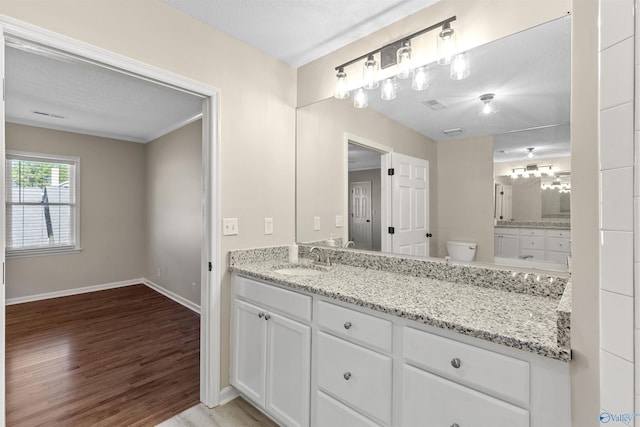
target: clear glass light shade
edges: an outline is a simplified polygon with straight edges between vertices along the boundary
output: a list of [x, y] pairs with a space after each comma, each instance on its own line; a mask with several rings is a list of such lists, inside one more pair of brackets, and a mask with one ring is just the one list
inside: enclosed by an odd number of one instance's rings
[[367, 94], [364, 89], [365, 88], [360, 88], [358, 89], [357, 89], [354, 95], [354, 107], [359, 108], [366, 108], [368, 105], [368, 98]]
[[549, 166], [548, 170], [547, 170], [546, 174], [551, 177], [555, 176], [555, 173], [552, 166]]
[[513, 179], [517, 179], [519, 175], [518, 174], [515, 170], [516, 169], [512, 170], [511, 178]]
[[398, 70], [397, 77], [403, 79], [409, 78], [411, 75], [412, 64], [411, 55], [411, 47], [409, 41], [404, 41], [401, 47], [397, 51], [397, 64]]
[[374, 89], [378, 87], [379, 83], [377, 79], [378, 75], [379, 66], [377, 62], [371, 54], [365, 62], [363, 68], [363, 81], [365, 89]]
[[450, 28], [449, 24], [445, 24], [442, 30], [439, 34], [437, 38], [438, 64], [443, 65], [449, 65], [457, 49], [456, 36], [454, 30]]
[[345, 99], [349, 97], [349, 93], [347, 85], [347, 76], [343, 69], [340, 69], [336, 75], [337, 80], [336, 81], [336, 85], [334, 95], [335, 98], [340, 99]]
[[470, 65], [469, 58], [467, 53], [461, 53], [455, 55], [452, 59], [450, 67], [450, 78], [453, 80], [461, 80], [469, 77], [470, 73]]
[[395, 79], [392, 77], [386, 79], [382, 82], [381, 93], [381, 100], [392, 100], [396, 98], [397, 94]]
[[418, 91], [426, 90], [429, 86], [428, 79], [427, 66], [421, 66], [423, 67], [416, 68], [413, 73], [412, 85], [412, 89]]

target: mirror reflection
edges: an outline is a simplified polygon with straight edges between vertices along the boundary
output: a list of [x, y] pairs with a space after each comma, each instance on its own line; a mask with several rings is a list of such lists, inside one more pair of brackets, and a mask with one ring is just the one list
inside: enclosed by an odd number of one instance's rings
[[[568, 239], [570, 211], [570, 146], [569, 123], [570, 84], [570, 17], [565, 17], [467, 51], [471, 72], [465, 80], [451, 80], [449, 68], [433, 63], [426, 65], [426, 90], [413, 90], [411, 79], [396, 79], [396, 99], [381, 100], [380, 89], [366, 90], [368, 108], [354, 108], [353, 93], [347, 100], [331, 98], [299, 109], [297, 117], [297, 240], [301, 243], [317, 243], [421, 256], [449, 257], [484, 262], [562, 270], [570, 251], [570, 243], [547, 239]], [[518, 233], [510, 251], [502, 251], [502, 230]], [[522, 236], [530, 229], [539, 239], [533, 243]], [[361, 64], [354, 64], [354, 73], [360, 72]], [[446, 243], [464, 242], [463, 246]]]

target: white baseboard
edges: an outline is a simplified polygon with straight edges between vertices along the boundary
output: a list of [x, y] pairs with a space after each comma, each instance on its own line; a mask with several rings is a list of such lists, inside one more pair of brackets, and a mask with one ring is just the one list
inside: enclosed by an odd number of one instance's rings
[[233, 400], [238, 397], [239, 397], [240, 393], [233, 386], [229, 385], [221, 390], [220, 395], [220, 400], [219, 405], [223, 405]]
[[6, 305], [11, 305], [42, 300], [54, 298], [74, 295], [122, 287], [138, 284], [145, 284], [145, 279], [140, 278], [138, 279], [102, 284], [53, 292], [20, 297], [7, 299], [5, 302]]
[[202, 313], [201, 312], [200, 306], [177, 294], [159, 285], [148, 279], [142, 279], [142, 283], [159, 293], [160, 293], [169, 298], [191, 310], [198, 314]]

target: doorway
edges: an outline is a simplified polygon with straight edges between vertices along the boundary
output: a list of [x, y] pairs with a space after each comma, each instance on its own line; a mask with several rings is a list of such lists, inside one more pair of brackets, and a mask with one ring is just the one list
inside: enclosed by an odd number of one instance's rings
[[[3, 48], [0, 54], [0, 74], [4, 80], [4, 53], [7, 40], [16, 41], [60, 55], [135, 77], [144, 81], [195, 95], [202, 99], [202, 226], [200, 274], [201, 278], [200, 377], [200, 400], [208, 406], [215, 406], [220, 401], [219, 372], [219, 324], [220, 308], [219, 304], [220, 280], [219, 274], [220, 268], [219, 241], [215, 225], [219, 218], [217, 197], [219, 186], [218, 174], [219, 168], [218, 154], [219, 146], [217, 129], [219, 112], [217, 89], [113, 53], [92, 47], [71, 39], [34, 27], [16, 21], [0, 18]], [[5, 294], [4, 287], [0, 293], [0, 334], [0, 357], [5, 360], [4, 338], [6, 325], [4, 313]], [[0, 260], [5, 266], [5, 236], [3, 231], [0, 235]], [[0, 160], [5, 161], [5, 143], [3, 130], [0, 137]], [[1, 122], [4, 130], [5, 116], [5, 106], [3, 101], [0, 105]], [[0, 386], [1, 407], [4, 408], [5, 386], [3, 382]], [[4, 193], [2, 193], [3, 201], [0, 211], [0, 223], [4, 224]], [[0, 414], [0, 424], [4, 424], [4, 409]], [[4, 189], [4, 175], [0, 179], [0, 188]], [[1, 374], [4, 378], [4, 363], [0, 363]]]

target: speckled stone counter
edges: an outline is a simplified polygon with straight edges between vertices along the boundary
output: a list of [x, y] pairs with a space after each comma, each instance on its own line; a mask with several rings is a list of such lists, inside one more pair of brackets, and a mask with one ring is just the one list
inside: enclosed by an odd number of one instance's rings
[[[231, 251], [228, 261], [229, 270], [245, 276], [272, 282], [291, 289], [324, 296], [348, 303], [416, 321], [563, 361], [571, 360], [571, 352], [568, 347], [570, 324], [562, 323], [570, 318], [559, 314], [559, 302], [565, 303], [563, 314], [570, 313], [570, 298], [562, 300], [562, 294], [567, 284], [567, 277], [556, 277], [490, 267], [451, 266], [444, 262], [408, 259], [400, 257], [354, 251], [332, 250], [336, 262], [340, 253], [344, 259], [357, 257], [361, 263], [369, 256], [373, 258], [359, 266], [338, 263], [322, 274], [313, 276], [291, 276], [275, 273], [277, 269], [290, 266], [286, 261], [286, 246], [247, 251]], [[391, 258], [391, 271], [380, 269], [381, 258]], [[311, 266], [311, 260], [302, 257], [299, 264]], [[488, 285], [495, 277], [509, 280]], [[303, 255], [309, 248], [301, 247], [300, 251]], [[474, 273], [480, 285], [473, 284]], [[520, 281], [524, 282], [523, 286], [513, 286]], [[534, 287], [536, 283], [540, 285], [539, 290]]]
[[570, 222], [552, 221], [541, 221], [537, 222], [529, 221], [497, 221], [496, 227], [503, 228], [529, 228], [542, 229], [565, 230], [570, 230]]

